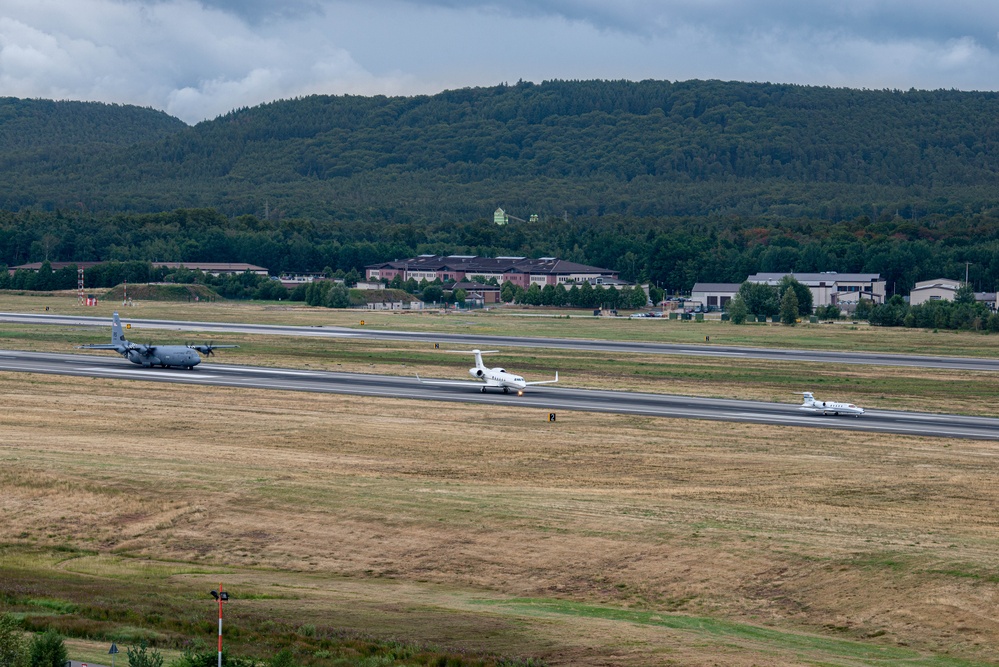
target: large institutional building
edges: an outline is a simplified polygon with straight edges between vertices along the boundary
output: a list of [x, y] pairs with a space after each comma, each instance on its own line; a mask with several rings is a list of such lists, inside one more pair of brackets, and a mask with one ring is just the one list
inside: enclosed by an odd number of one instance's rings
[[443, 282], [495, 278], [501, 284], [507, 281], [526, 289], [535, 284], [542, 286], [588, 282], [597, 284], [617, 282], [618, 272], [562, 260], [550, 257], [535, 259], [520, 257], [501, 257], [491, 258], [463, 255], [442, 256], [436, 255], [421, 255], [413, 258], [369, 265], [365, 267], [367, 280], [391, 280], [398, 276], [403, 280], [411, 279], [433, 281], [438, 279]]
[[[832, 304], [843, 306], [855, 305], [861, 297], [879, 305], [885, 302], [886, 295], [885, 282], [878, 273], [847, 273], [826, 272], [822, 273], [758, 273], [747, 277], [747, 282], [777, 285], [787, 275], [793, 276], [796, 280], [809, 288], [812, 293], [814, 307], [825, 306]], [[706, 308], [724, 308], [739, 290], [741, 283], [696, 283], [692, 289], [691, 300], [700, 303]]]

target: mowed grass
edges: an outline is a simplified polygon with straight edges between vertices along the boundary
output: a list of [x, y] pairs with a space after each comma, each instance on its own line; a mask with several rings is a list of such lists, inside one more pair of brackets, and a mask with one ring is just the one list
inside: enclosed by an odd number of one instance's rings
[[114, 310], [122, 311], [122, 317], [316, 326], [340, 326], [357, 328], [514, 336], [536, 336], [677, 343], [704, 343], [707, 337], [712, 345], [730, 345], [775, 348], [793, 348], [999, 358], [999, 334], [871, 327], [864, 323], [804, 324], [793, 327], [772, 324], [734, 325], [713, 320], [698, 323], [664, 319], [594, 318], [591, 310], [577, 311], [538, 308], [530, 309], [504, 307], [488, 311], [442, 314], [438, 311], [401, 313], [313, 308], [297, 303], [276, 304], [272, 302], [139, 302], [135, 307], [124, 308], [117, 302], [103, 301], [94, 307], [79, 307], [75, 292], [54, 293], [50, 296], [0, 291], [0, 311], [43, 312], [49, 306], [51, 313], [76, 314], [110, 318]]
[[235, 597], [227, 608], [232, 648], [251, 651], [247, 638], [270, 626], [281, 637], [311, 624], [317, 631], [425, 643], [466, 654], [541, 658], [549, 664], [966, 665], [999, 661], [999, 626], [993, 621], [999, 559], [996, 507], [999, 444], [993, 443], [563, 412], [549, 424], [546, 411], [101, 380], [0, 373], [0, 601], [16, 600], [18, 611], [68, 619], [100, 601], [114, 608], [159, 604], [159, 617], [121, 615], [122, 635], [200, 633], [210, 646], [215, 608], [206, 592], [222, 581]]

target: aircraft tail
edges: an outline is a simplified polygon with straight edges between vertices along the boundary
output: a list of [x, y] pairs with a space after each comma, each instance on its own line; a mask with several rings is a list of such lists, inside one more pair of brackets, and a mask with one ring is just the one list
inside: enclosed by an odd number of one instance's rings
[[476, 368], [486, 370], [482, 357], [483, 354], [490, 354], [498, 352], [498, 350], [484, 350], [474, 349], [470, 351], [449, 350], [452, 352], [462, 354], [470, 354], [474, 355]]
[[803, 396], [803, 405], [809, 406], [815, 403], [814, 395], [810, 392], [793, 392]]
[[123, 331], [118, 312], [113, 312], [112, 331], [112, 345], [127, 345], [127, 341], [124, 336]]

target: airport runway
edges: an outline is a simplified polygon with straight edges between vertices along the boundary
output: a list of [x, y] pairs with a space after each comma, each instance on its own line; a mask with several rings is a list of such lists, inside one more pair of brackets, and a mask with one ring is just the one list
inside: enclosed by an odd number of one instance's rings
[[[531, 337], [511, 337], [492, 335], [446, 334], [316, 326], [294, 326], [139, 319], [128, 318], [127, 313], [123, 321], [139, 328], [220, 334], [233, 333], [384, 340], [436, 343], [462, 349], [504, 347], [552, 348], [625, 353], [726, 357], [736, 359], [768, 360], [833, 364], [855, 364], [983, 371], [999, 371], [999, 359], [955, 357], [937, 357], [879, 353], [820, 351], [793, 349], [771, 349], [704, 344], [700, 345]], [[6, 313], [0, 313], [0, 322], [73, 326], [107, 326], [110, 340], [110, 319], [82, 316]]]
[[[39, 353], [0, 350], [0, 371], [10, 371], [247, 388], [360, 395], [368, 396], [512, 406], [537, 409], [545, 415], [555, 412], [559, 421], [570, 418], [564, 411], [600, 412], [698, 420], [745, 422], [772, 425], [823, 428], [926, 436], [999, 440], [999, 419], [923, 413], [871, 410], [861, 417], [826, 417], [800, 412], [794, 404], [714, 399], [616, 391], [583, 390], [557, 386], [536, 387], [521, 396], [494, 391], [484, 394], [473, 388], [421, 384], [413, 377], [387, 376], [228, 365], [206, 362], [193, 370], [145, 369], [116, 356]], [[691, 422], [691, 428], [711, 428], [707, 423]]]

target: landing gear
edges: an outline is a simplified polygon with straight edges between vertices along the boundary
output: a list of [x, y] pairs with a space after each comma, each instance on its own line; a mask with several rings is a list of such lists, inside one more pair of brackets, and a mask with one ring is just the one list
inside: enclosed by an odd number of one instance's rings
[[486, 389], [484, 386], [480, 389], [481, 393], [485, 394], [486, 393]]
[[504, 394], [509, 394], [509, 388], [507, 387], [503, 387]]

